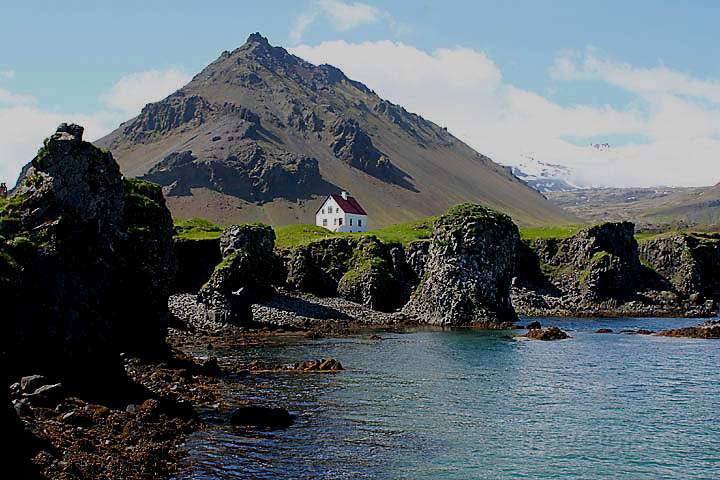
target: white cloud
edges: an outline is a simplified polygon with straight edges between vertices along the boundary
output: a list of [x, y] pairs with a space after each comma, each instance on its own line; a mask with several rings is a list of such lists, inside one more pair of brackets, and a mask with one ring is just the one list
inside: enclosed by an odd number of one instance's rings
[[122, 111], [131, 114], [137, 114], [145, 104], [160, 100], [178, 89], [190, 81], [192, 76], [175, 69], [167, 70], [152, 70], [129, 74], [123, 77], [105, 94], [101, 97], [108, 108]]
[[19, 173], [20, 169], [34, 157], [44, 138], [53, 133], [58, 125], [63, 122], [76, 123], [85, 127], [84, 137], [88, 139], [96, 139], [109, 132], [113, 125], [117, 125], [117, 117], [102, 111], [94, 114], [70, 113], [58, 113], [45, 111], [33, 105], [17, 105], [6, 108], [0, 107], [0, 181], [13, 185]]
[[296, 19], [290, 33], [294, 41], [299, 41], [307, 29], [317, 20], [325, 18], [336, 31], [347, 31], [363, 25], [377, 23], [381, 21], [386, 21], [394, 28], [405, 31], [408, 27], [396, 23], [390, 14], [370, 5], [359, 2], [347, 3], [340, 0], [315, 0], [311, 5], [308, 11], [301, 13]]
[[14, 184], [20, 169], [34, 157], [44, 138], [53, 133], [58, 125], [63, 122], [73, 122], [85, 127], [84, 138], [91, 141], [100, 138], [114, 129], [123, 121], [138, 113], [144, 104], [160, 100], [189, 81], [191, 77], [177, 70], [172, 69], [163, 71], [154, 70], [130, 74], [123, 77], [106, 93], [99, 98], [105, 107], [93, 112], [87, 113], [52, 111], [43, 108], [35, 98], [31, 96], [16, 94], [0, 88], [0, 181], [10, 184]]
[[10, 69], [6, 69], [8, 70], [0, 70], [0, 77], [11, 79], [15, 77], [15, 71]]
[[16, 94], [4, 89], [0, 89], [0, 105], [8, 105], [12, 106], [21, 105], [28, 105], [37, 103], [37, 100], [33, 97], [28, 95]]
[[[641, 186], [646, 185], [706, 185], [720, 181], [720, 110], [714, 106], [720, 94], [717, 80], [701, 80], [665, 67], [642, 69], [598, 58], [593, 50], [584, 56], [570, 53], [561, 55], [549, 70], [551, 77], [563, 82], [598, 81], [619, 87], [633, 94], [632, 100], [622, 107], [583, 105], [561, 105], [537, 93], [517, 88], [503, 80], [501, 71], [493, 61], [482, 52], [460, 47], [441, 49], [428, 53], [403, 43], [386, 41], [358, 43], [332, 41], [313, 46], [301, 45], [293, 49], [294, 53], [315, 63], [330, 63], [344, 70], [350, 77], [365, 83], [380, 95], [444, 126], [477, 150], [504, 164], [518, 164], [527, 153], [542, 161], [570, 166], [575, 173], [574, 181], [587, 185]], [[576, 144], [570, 140], [602, 137], [630, 139], [606, 152]]]

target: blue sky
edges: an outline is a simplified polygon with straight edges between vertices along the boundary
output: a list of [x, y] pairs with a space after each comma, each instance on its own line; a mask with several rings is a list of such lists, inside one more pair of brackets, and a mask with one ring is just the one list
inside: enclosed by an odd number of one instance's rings
[[[97, 136], [137, 113], [139, 102], [159, 100], [220, 54], [242, 44], [250, 32], [261, 31], [273, 44], [285, 46], [314, 62], [330, 61], [384, 95], [448, 128], [475, 148], [504, 163], [517, 163], [529, 155], [547, 162], [569, 163], [583, 183], [643, 184], [642, 174], [652, 167], [664, 169], [643, 183], [699, 184], [720, 182], [720, 171], [708, 162], [719, 154], [720, 57], [717, 30], [720, 19], [720, 1], [452, 1], [436, 2], [319, 0], [259, 2], [225, 1], [146, 1], [115, 2], [16, 2], [2, 7], [0, 35], [0, 128], [14, 117], [11, 133], [0, 134], [0, 177], [7, 182], [36, 147], [40, 127], [65, 115], [87, 122], [90, 135]], [[694, 168], [708, 168], [711, 177], [673, 171], [673, 157], [680, 164], [683, 151], [695, 158]], [[606, 140], [614, 145], [612, 158], [582, 151], [585, 144]], [[633, 167], [609, 177], [606, 171], [631, 163]], [[455, 90], [440, 99], [433, 85]], [[676, 128], [666, 120], [675, 115], [686, 124]], [[393, 72], [394, 65], [409, 57], [416, 59]], [[513, 147], [513, 134], [528, 141]], [[670, 147], [666, 138], [682, 135]], [[543, 122], [559, 126], [546, 131]], [[475, 107], [476, 115], [461, 111]], [[403, 88], [403, 80], [416, 88]]]

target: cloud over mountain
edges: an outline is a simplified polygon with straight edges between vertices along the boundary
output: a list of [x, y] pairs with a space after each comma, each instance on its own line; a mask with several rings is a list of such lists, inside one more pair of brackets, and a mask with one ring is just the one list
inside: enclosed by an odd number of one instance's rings
[[[588, 185], [647, 186], [660, 184], [697, 185], [712, 183], [720, 177], [720, 110], [717, 105], [720, 94], [719, 82], [712, 79], [701, 80], [662, 65], [652, 68], [636, 68], [630, 65], [601, 58], [596, 53], [560, 55], [547, 73], [562, 86], [571, 82], [600, 82], [627, 91], [633, 99], [622, 105], [564, 105], [538, 93], [521, 89], [505, 81], [499, 67], [483, 52], [461, 47], [438, 49], [428, 53], [405, 43], [386, 41], [355, 43], [332, 41], [313, 45], [299, 45], [292, 52], [315, 63], [331, 63], [340, 67], [351, 77], [364, 82], [380, 94], [446, 126], [456, 135], [501, 163], [517, 164], [524, 155], [530, 154], [543, 161], [571, 166], [577, 183]], [[587, 144], [613, 140], [612, 155], [588, 155]]]

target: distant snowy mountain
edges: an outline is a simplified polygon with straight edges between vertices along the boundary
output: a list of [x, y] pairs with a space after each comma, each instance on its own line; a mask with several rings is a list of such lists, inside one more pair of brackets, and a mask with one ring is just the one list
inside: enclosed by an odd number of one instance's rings
[[547, 163], [541, 161], [530, 155], [523, 155], [522, 160], [516, 165], [510, 167], [513, 174], [541, 193], [554, 192], [562, 192], [573, 191], [581, 188], [570, 181], [573, 172], [567, 167], [562, 165]]

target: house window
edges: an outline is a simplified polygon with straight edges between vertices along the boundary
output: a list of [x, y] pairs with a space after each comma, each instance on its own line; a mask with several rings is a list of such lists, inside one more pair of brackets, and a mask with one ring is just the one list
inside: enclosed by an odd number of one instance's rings
[[342, 226], [343, 222], [343, 220], [344, 219], [340, 218], [337, 220], [339, 221], [339, 225]]
[[333, 220], [333, 225], [337, 225], [337, 220], [339, 219], [335, 218]]
[[352, 226], [353, 224], [353, 220], [351, 217], [349, 220], [349, 225]]
[[323, 226], [326, 227], [327, 227], [327, 219], [323, 219]]
[[323, 209], [325, 208], [321, 209], [321, 214], [325, 214], [325, 209]]
[[361, 227], [362, 225], [362, 220], [360, 219], [358, 219], [358, 227]]

